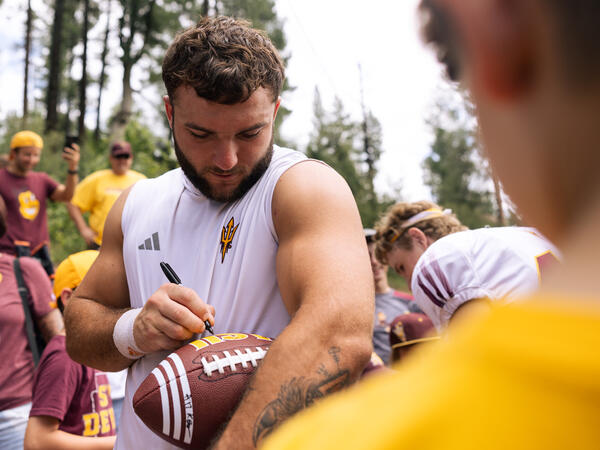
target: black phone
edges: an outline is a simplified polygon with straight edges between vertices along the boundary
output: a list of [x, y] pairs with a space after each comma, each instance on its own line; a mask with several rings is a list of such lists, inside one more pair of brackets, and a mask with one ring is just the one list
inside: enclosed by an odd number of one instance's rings
[[72, 144], [75, 143], [75, 144], [79, 144], [79, 138], [80, 137], [76, 136], [67, 135], [65, 138], [65, 142], [64, 147], [66, 147], [73, 148]]

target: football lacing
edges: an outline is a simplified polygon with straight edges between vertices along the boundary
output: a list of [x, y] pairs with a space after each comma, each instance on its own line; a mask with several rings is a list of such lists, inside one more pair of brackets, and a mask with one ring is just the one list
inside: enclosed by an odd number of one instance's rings
[[234, 356], [228, 352], [230, 351], [223, 351], [223, 357], [219, 357], [218, 355], [213, 355], [213, 361], [208, 361], [204, 356], [201, 360], [205, 374], [210, 377], [214, 371], [218, 371], [221, 375], [225, 373], [225, 368], [227, 367], [233, 372], [237, 371], [237, 365], [241, 364], [242, 368], [247, 368], [249, 363], [251, 363], [253, 367], [257, 367], [258, 361], [264, 358], [267, 351], [260, 347], [256, 347], [256, 350], [252, 350], [248, 348], [243, 352], [236, 348]]

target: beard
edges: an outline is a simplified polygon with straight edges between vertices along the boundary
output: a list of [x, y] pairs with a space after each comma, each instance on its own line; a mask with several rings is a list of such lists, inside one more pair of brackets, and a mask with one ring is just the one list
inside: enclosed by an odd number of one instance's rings
[[[236, 201], [245, 195], [263, 175], [269, 166], [273, 155], [273, 132], [266, 153], [254, 166], [246, 177], [242, 179], [238, 185], [230, 192], [220, 192], [211, 186], [207, 179], [201, 173], [196, 170], [183, 153], [177, 142], [174, 129], [174, 121], [173, 124], [173, 138], [176, 157], [185, 175], [198, 190], [210, 200], [226, 203]], [[228, 173], [215, 167], [208, 169], [214, 173]]]

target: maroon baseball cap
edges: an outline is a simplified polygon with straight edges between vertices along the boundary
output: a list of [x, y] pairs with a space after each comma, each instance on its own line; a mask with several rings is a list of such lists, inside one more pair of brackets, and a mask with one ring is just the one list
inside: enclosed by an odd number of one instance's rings
[[131, 146], [128, 142], [124, 141], [120, 141], [112, 144], [110, 152], [111, 156], [119, 156], [123, 155], [132, 156], [132, 151]]
[[392, 321], [390, 335], [390, 344], [392, 348], [396, 348], [422, 342], [439, 339], [439, 336], [436, 336], [434, 326], [431, 320], [427, 315], [419, 313], [406, 313], [398, 316]]

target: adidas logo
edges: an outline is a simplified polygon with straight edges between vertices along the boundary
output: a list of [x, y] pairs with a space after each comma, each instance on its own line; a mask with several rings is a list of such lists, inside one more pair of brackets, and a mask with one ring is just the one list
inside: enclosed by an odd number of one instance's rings
[[138, 249], [143, 250], [152, 250], [159, 251], [160, 249], [159, 239], [158, 232], [155, 232], [141, 244], [138, 247]]

